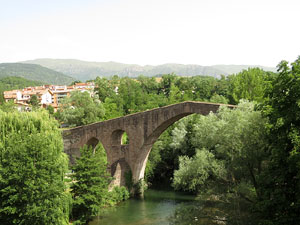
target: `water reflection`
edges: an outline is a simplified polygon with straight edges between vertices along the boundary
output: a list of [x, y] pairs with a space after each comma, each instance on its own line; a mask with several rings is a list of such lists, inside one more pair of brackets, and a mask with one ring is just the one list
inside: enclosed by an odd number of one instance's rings
[[165, 191], [149, 190], [145, 192], [145, 198], [142, 200], [135, 199], [131, 199], [127, 201], [120, 204], [119, 206], [107, 209], [101, 216], [90, 223], [90, 225], [98, 225], [102, 224], [107, 225], [160, 225], [169, 225], [170, 223], [169, 218], [173, 216], [175, 212], [176, 206], [183, 202], [188, 202], [192, 203], [194, 199], [193, 196], [181, 193], [177, 193], [172, 191]]
[[[110, 208], [103, 212], [100, 218], [98, 218], [91, 222], [90, 225], [170, 225], [218, 225], [222, 224], [233, 225], [248, 225], [256, 224], [250, 216], [246, 212], [247, 210], [241, 211], [241, 202], [227, 201], [228, 202], [205, 201], [195, 200], [195, 196], [185, 194], [172, 191], [167, 191], [149, 190], [146, 191], [144, 200], [132, 199], [122, 203], [116, 207]], [[237, 210], [237, 206], [239, 206], [239, 210]]]

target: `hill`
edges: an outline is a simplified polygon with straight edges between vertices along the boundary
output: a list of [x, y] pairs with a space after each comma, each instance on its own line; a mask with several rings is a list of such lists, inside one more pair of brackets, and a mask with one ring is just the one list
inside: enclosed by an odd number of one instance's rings
[[15, 63], [1, 63], [0, 66], [0, 78], [13, 76], [17, 77], [21, 77], [30, 80], [39, 81], [43, 83], [44, 84], [70, 84], [73, 80], [74, 82], [74, 78], [65, 75], [60, 72], [55, 71], [40, 65], [33, 64]]
[[0, 91], [4, 91], [17, 89], [21, 89], [27, 87], [34, 86], [38, 86], [43, 85], [43, 82], [38, 81], [34, 81], [30, 80], [20, 77], [10, 76], [12, 77], [8, 77], [0, 78]]
[[114, 62], [91, 62], [72, 59], [38, 59], [22, 62], [25, 63], [37, 64], [54, 70], [68, 75], [72, 77], [77, 80], [85, 81], [87, 80], [94, 79], [98, 76], [103, 77], [107, 77], [115, 75], [122, 77], [126, 76], [131, 77], [136, 77], [140, 75], [149, 76], [154, 76], [171, 73], [174, 73], [178, 75], [185, 76], [205, 75], [217, 77], [221, 75], [227, 75], [238, 72], [249, 67], [259, 67], [265, 70], [272, 71], [276, 71], [276, 68], [269, 68], [260, 66], [242, 65], [227, 65], [205, 66], [198, 65], [192, 64], [187, 65], [181, 64], [166, 64], [155, 66], [150, 65], [142, 66], [135, 64], [125, 64]]
[[229, 74], [234, 74], [238, 73], [243, 70], [248, 68], [251, 67], [251, 68], [256, 67], [260, 68], [266, 71], [277, 72], [276, 68], [272, 67], [267, 67], [256, 65], [215, 65], [211, 67], [213, 67], [218, 69], [222, 71], [226, 71]]

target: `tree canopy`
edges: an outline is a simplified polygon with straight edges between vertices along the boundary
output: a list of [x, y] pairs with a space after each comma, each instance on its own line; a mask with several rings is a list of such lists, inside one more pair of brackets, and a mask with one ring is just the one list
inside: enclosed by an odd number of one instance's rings
[[57, 122], [53, 119], [45, 112], [35, 112], [27, 113], [11, 112], [7, 113], [0, 110], [0, 131], [1, 129], [0, 141], [0, 224], [34, 224], [38, 225], [43, 224], [68, 224], [69, 206], [69, 199], [68, 195], [65, 191], [64, 176], [68, 163], [67, 157], [63, 152], [63, 146], [61, 134]]
[[300, 210], [300, 123], [300, 70], [300, 56], [290, 67], [287, 61], [283, 61], [278, 65], [279, 73], [278, 77], [273, 81], [266, 94], [267, 96], [263, 109], [265, 114], [269, 119], [267, 126], [269, 129], [269, 145], [272, 151], [269, 163], [267, 169], [260, 177], [260, 191], [262, 195], [257, 207], [261, 214], [265, 224], [273, 224], [277, 225], [282, 224], [299, 224], [300, 220], [299, 216]]
[[70, 96], [65, 98], [62, 102], [59, 110], [57, 114], [58, 119], [62, 122], [67, 124], [70, 126], [78, 126], [100, 121], [103, 119], [105, 111], [103, 106], [101, 102], [96, 98], [91, 97], [89, 92], [72, 91]]

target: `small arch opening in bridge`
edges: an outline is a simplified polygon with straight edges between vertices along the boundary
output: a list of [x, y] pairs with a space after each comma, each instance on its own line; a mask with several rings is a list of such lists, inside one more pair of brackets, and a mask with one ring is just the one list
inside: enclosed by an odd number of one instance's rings
[[97, 138], [93, 137], [91, 139], [90, 138], [86, 144], [87, 146], [92, 148], [94, 153], [95, 153], [96, 149], [96, 148], [99, 142], [101, 145], [102, 145]]
[[106, 161], [108, 160], [106, 150], [101, 142], [101, 141], [94, 137], [93, 137], [89, 139], [85, 145], [92, 149], [94, 155], [97, 152], [101, 152], [101, 154], [105, 154], [106, 160]]
[[127, 131], [121, 130], [116, 130], [112, 133], [112, 137], [111, 141], [112, 146], [128, 145], [129, 143], [129, 137], [127, 133], [125, 132]]
[[126, 132], [124, 130], [124, 134], [123, 132], [121, 140], [121, 145], [128, 145], [129, 143], [129, 138]]

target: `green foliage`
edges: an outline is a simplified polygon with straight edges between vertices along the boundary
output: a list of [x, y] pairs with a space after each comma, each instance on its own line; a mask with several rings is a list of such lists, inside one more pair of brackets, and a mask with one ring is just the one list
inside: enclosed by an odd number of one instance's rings
[[105, 114], [104, 119], [106, 120], [123, 116], [122, 110], [120, 110], [119, 106], [118, 108], [118, 104], [114, 101], [114, 99], [109, 98], [105, 98], [105, 102], [103, 103], [102, 103], [105, 110]]
[[43, 224], [68, 224], [69, 204], [69, 195], [65, 192], [64, 175], [68, 166], [67, 157], [63, 152], [63, 146], [61, 134], [57, 122], [53, 119], [49, 118], [49, 114], [44, 111], [40, 112], [24, 113], [12, 112], [6, 113], [0, 110], [0, 209], [0, 224], [34, 224], [38, 225]]
[[[260, 111], [254, 111], [254, 104], [247, 102], [241, 102], [238, 108], [232, 110], [221, 106], [218, 114], [210, 114], [207, 116], [198, 116], [198, 120], [194, 123], [191, 144], [197, 148], [203, 149], [192, 158], [182, 157], [180, 163], [180, 169], [175, 173], [174, 182], [175, 187], [193, 191], [201, 192], [211, 190], [218, 186], [223, 188], [214, 191], [221, 193], [228, 189], [235, 192], [241, 197], [250, 201], [254, 201], [261, 196], [257, 185], [257, 180], [261, 173], [264, 161], [268, 159], [268, 151], [265, 126], [266, 120], [262, 118]], [[182, 143], [179, 138], [178, 148]], [[192, 179], [190, 184], [187, 180]]]
[[125, 184], [129, 191], [132, 189], [133, 185], [133, 181], [132, 174], [131, 170], [127, 172], [125, 172]]
[[126, 187], [122, 186], [123, 187], [115, 186], [112, 191], [108, 192], [107, 196], [106, 197], [105, 205], [107, 206], [111, 206], [115, 205], [120, 202], [127, 200], [130, 196], [130, 195]]
[[210, 98], [210, 102], [215, 103], [229, 104], [228, 103], [228, 99], [225, 97], [221, 95], [215, 94]]
[[32, 105], [32, 107], [36, 107], [35, 108], [39, 106], [39, 101], [37, 95], [32, 95], [28, 103]]
[[236, 75], [232, 75], [228, 77], [230, 84], [229, 89], [229, 93], [232, 103], [234, 104], [238, 103], [240, 99], [246, 99], [251, 101], [262, 102], [264, 98], [265, 92], [265, 90], [268, 84], [268, 80], [271, 74], [269, 74], [261, 69], [257, 68], [248, 68], [248, 70], [244, 70]]
[[0, 104], [4, 103], [5, 102], [4, 95], [4, 91], [0, 89]]
[[69, 85], [71, 86], [76, 84], [77, 83], [81, 83], [83, 82], [79, 80], [76, 80], [72, 81]]
[[226, 172], [223, 163], [216, 160], [214, 154], [205, 149], [200, 149], [202, 150], [197, 150], [196, 155], [192, 158], [185, 156], [181, 156], [179, 159], [179, 170], [175, 170], [174, 175], [173, 186], [174, 184], [175, 189], [181, 189], [187, 191], [199, 191], [203, 189], [207, 190], [207, 184], [209, 179], [216, 180], [220, 177], [224, 176]]
[[175, 165], [174, 166], [174, 162], [177, 158], [175, 154], [173, 154], [173, 150], [170, 146], [171, 140], [172, 142], [171, 136], [172, 128], [174, 127], [170, 127], [164, 132], [154, 144], [150, 153], [149, 156], [145, 171], [145, 180], [149, 183], [165, 184], [166, 183], [170, 185], [170, 178], [172, 177]]
[[70, 126], [78, 126], [87, 124], [95, 122], [101, 121], [104, 115], [104, 109], [102, 104], [96, 99], [89, 96], [91, 95], [87, 92], [72, 91], [70, 97], [65, 98], [62, 102], [59, 110], [57, 115], [59, 120], [64, 123], [68, 124]]
[[292, 224], [300, 224], [300, 219], [299, 215], [300, 209], [300, 134], [300, 103], [300, 56], [296, 61], [292, 63], [290, 68], [286, 61], [282, 61], [278, 66], [279, 74], [277, 78], [273, 81], [272, 86], [269, 86], [267, 100], [263, 107], [265, 114], [269, 119], [268, 127], [269, 129], [269, 144], [271, 148], [271, 158], [266, 170], [260, 177], [259, 184], [262, 195], [256, 209], [260, 212], [264, 224], [272, 224], [276, 225], [283, 224], [287, 225]]
[[35, 86], [40, 86], [44, 84], [43, 82], [31, 80], [26, 79], [21, 77], [9, 76], [8, 77], [4, 77], [0, 79], [0, 90], [6, 91], [9, 90], [21, 89], [26, 87]]
[[196, 148], [192, 145], [191, 140], [193, 132], [193, 125], [196, 121], [197, 116], [192, 115], [182, 119], [166, 130], [159, 138], [152, 147], [146, 167], [145, 174], [146, 181], [151, 184], [159, 184], [170, 185], [173, 176], [174, 170], [179, 169], [179, 157], [185, 155], [191, 157], [195, 155]]
[[54, 108], [50, 105], [48, 105], [46, 109], [49, 113], [51, 115], [55, 114], [54, 113]]
[[113, 82], [105, 78], [101, 78], [97, 77], [95, 80], [96, 86], [95, 90], [99, 97], [99, 100], [103, 102], [104, 102], [106, 98], [114, 98], [116, 94], [115, 92], [116, 84]]
[[105, 151], [103, 147], [101, 146], [95, 149], [95, 151], [90, 147], [84, 146], [80, 151], [82, 156], [76, 160], [76, 163], [73, 167], [74, 174], [73, 177], [74, 181], [71, 186], [71, 192], [73, 200], [72, 215], [72, 219], [76, 221], [77, 224], [85, 224], [92, 220], [93, 217], [98, 215], [101, 209], [105, 204], [106, 199], [108, 194], [108, 185], [111, 179], [107, 171], [107, 160]]
[[2, 110], [4, 112], [12, 112], [16, 111], [15, 105], [13, 101], [7, 101], [9, 102], [5, 102], [1, 104], [0, 105], [0, 111]]
[[137, 80], [138, 80], [141, 86], [142, 90], [143, 90], [148, 94], [158, 94], [159, 87], [159, 83], [155, 80], [155, 77], [147, 77], [140, 75]]
[[135, 196], [143, 196], [144, 191], [147, 189], [147, 185], [145, 181], [143, 180], [145, 179], [140, 179], [138, 182], [133, 185], [133, 187], [135, 191]]
[[138, 82], [128, 78], [124, 78], [120, 80], [120, 83], [118, 91], [118, 92], [122, 99], [123, 107], [123, 111], [125, 115], [131, 113], [138, 112], [141, 105], [145, 104], [145, 100], [143, 97], [142, 92], [143, 94], [141, 87]]
[[196, 76], [192, 78], [194, 94], [194, 100], [201, 101], [208, 101], [215, 92], [216, 92], [215, 89], [217, 83], [215, 78], [211, 77], [208, 77]]

